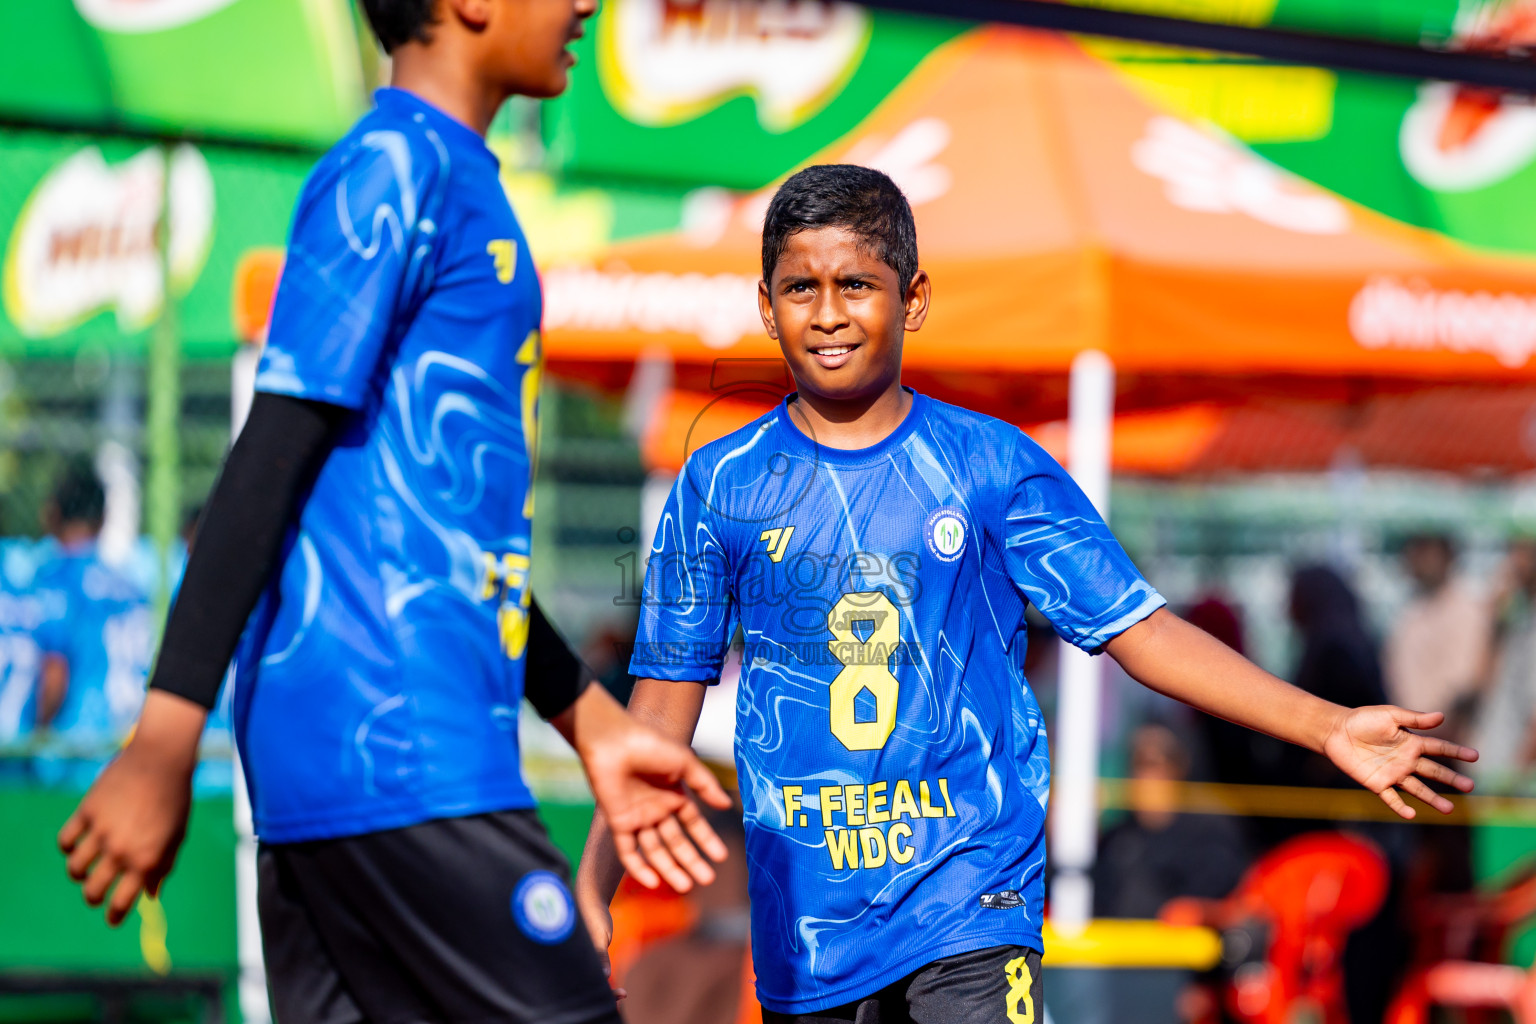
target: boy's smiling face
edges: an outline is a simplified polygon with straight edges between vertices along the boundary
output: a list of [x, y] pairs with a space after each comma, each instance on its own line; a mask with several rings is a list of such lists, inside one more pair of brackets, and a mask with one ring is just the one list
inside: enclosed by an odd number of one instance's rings
[[831, 226], [799, 231], [790, 236], [768, 282], [759, 283], [759, 303], [766, 330], [779, 344], [801, 393], [835, 402], [868, 400], [899, 385], [903, 333], [920, 329], [928, 311], [929, 285], [927, 275], [920, 271], [905, 289], [893, 268], [871, 252], [869, 244], [847, 228]]

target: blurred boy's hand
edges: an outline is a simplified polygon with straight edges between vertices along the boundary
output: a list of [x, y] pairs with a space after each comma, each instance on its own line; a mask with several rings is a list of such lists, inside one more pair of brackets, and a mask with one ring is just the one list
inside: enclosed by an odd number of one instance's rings
[[664, 878], [677, 892], [687, 892], [695, 883], [710, 884], [715, 874], [705, 857], [720, 862], [728, 855], [725, 847], [688, 794], [690, 789], [711, 806], [727, 809], [732, 803], [716, 779], [687, 746], [667, 738], [631, 717], [601, 686], [589, 686], [570, 709], [551, 720], [581, 756], [596, 801], [605, 816], [617, 854], [625, 869], [646, 888], [656, 888]]
[[142, 891], [155, 895], [172, 866], [186, 830], [191, 798], [191, 782], [206, 710], [182, 698], [152, 688], [147, 695], [140, 723], [128, 745], [103, 771], [59, 833], [58, 844], [67, 857], [68, 874], [82, 885], [83, 896], [90, 906], [99, 906], [112, 890], [106, 916], [112, 927], [124, 921]]
[[1386, 705], [1341, 710], [1323, 745], [1323, 752], [1345, 773], [1378, 795], [1396, 813], [1407, 820], [1416, 817], [1416, 811], [1405, 803], [1398, 789], [1447, 814], [1454, 808], [1450, 800], [1430, 789], [1424, 779], [1445, 783], [1466, 794], [1473, 789], [1473, 780], [1429, 758], [1446, 757], [1472, 763], [1479, 756], [1475, 750], [1439, 738], [1419, 735], [1408, 729], [1429, 730], [1441, 725], [1445, 716], [1439, 712], [1423, 713]]

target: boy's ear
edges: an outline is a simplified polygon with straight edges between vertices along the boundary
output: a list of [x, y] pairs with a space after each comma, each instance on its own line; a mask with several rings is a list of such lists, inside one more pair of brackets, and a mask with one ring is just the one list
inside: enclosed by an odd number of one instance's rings
[[909, 332], [918, 331], [922, 326], [928, 314], [931, 296], [931, 283], [926, 271], [919, 270], [914, 276], [905, 296], [905, 320], [904, 329]]
[[443, 13], [450, 14], [468, 26], [476, 30], [483, 29], [489, 22], [494, 0], [441, 0]]
[[780, 341], [774, 317], [768, 283], [760, 280], [758, 286], [758, 297], [759, 311], [767, 334], [773, 341]]

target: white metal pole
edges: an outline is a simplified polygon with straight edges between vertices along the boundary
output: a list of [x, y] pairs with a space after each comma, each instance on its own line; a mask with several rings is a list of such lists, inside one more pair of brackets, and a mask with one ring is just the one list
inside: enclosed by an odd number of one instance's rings
[[[1101, 693], [1099, 664], [1087, 653], [1062, 640], [1061, 645], [1052, 797], [1052, 855], [1055, 871], [1051, 895], [1053, 925], [1067, 932], [1082, 928], [1092, 916], [1092, 886], [1090, 874], [1096, 851], [1098, 819], [1097, 794]], [[1100, 514], [1107, 519], [1114, 403], [1114, 366], [1106, 354], [1088, 350], [1076, 356], [1071, 366], [1069, 400], [1069, 472]]]
[[242, 431], [254, 398], [255, 383], [262, 351], [261, 344], [240, 344], [232, 360], [231, 369], [231, 442]]
[[[235, 859], [238, 980], [238, 1004], [243, 1024], [270, 1024], [271, 1018], [260, 933], [257, 894], [257, 847], [244, 773], [236, 746], [231, 755], [234, 761], [233, 788], [236, 853]], [[257, 344], [241, 344], [234, 357], [231, 369], [231, 418], [232, 442], [244, 426], [254, 397], [255, 380], [262, 347]], [[225, 685], [233, 685], [232, 672]]]
[[243, 1024], [269, 1024], [271, 1019], [262, 948], [257, 896], [257, 846], [254, 836], [251, 811], [243, 769], [236, 749], [231, 755], [234, 761], [233, 783], [234, 821], [237, 837], [235, 854], [237, 914], [238, 1005]]

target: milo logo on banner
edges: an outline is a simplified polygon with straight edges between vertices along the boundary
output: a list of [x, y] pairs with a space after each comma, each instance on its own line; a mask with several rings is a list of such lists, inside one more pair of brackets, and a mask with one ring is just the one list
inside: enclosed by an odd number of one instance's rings
[[756, 0], [609, 0], [600, 12], [598, 68], [605, 93], [618, 111], [638, 124], [667, 127], [696, 117], [741, 94], [755, 98], [759, 122], [769, 131], [784, 132], [805, 122], [837, 95], [858, 67], [870, 37], [870, 16], [856, 5], [805, 0], [771, 3]]
[[55, 167], [37, 184], [18, 216], [6, 248], [3, 269], [3, 299], [6, 313], [20, 334], [37, 339], [56, 336], [106, 310], [115, 310], [118, 328], [126, 334], [144, 329], [158, 317], [164, 301], [161, 260], [157, 238], [166, 191], [171, 195], [168, 262], [172, 288], [185, 293], [200, 274], [213, 236], [215, 201], [212, 176], [204, 157], [191, 145], [181, 145], [171, 155], [167, 190], [166, 163], [161, 149], [147, 149], [119, 165], [109, 165], [98, 148], [89, 145]]

